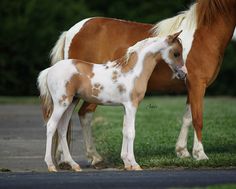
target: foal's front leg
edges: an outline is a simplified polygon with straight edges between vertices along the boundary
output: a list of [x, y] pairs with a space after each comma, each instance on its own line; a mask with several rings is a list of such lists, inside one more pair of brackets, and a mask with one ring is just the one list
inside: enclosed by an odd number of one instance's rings
[[125, 104], [125, 112], [123, 126], [123, 140], [121, 153], [121, 157], [123, 160], [125, 167], [126, 170], [142, 170], [136, 161], [134, 156], [133, 145], [134, 147], [135, 129], [135, 117], [137, 108], [135, 107], [131, 104], [127, 104], [126, 106]]

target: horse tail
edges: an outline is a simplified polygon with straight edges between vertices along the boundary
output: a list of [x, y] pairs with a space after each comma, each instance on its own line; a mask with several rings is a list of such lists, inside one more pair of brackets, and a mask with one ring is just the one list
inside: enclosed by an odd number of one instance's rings
[[59, 38], [55, 45], [51, 51], [50, 55], [51, 61], [51, 65], [53, 65], [57, 62], [64, 59], [64, 50], [66, 35], [67, 32], [66, 31], [62, 33]]
[[236, 41], [236, 28], [235, 28], [232, 39], [234, 41]]
[[47, 79], [48, 71], [51, 69], [49, 68], [46, 69], [40, 72], [38, 79], [38, 88], [40, 92], [40, 96], [42, 104], [42, 107], [43, 117], [45, 121], [48, 121], [52, 113], [53, 109], [53, 103], [51, 95], [48, 88], [47, 81]]

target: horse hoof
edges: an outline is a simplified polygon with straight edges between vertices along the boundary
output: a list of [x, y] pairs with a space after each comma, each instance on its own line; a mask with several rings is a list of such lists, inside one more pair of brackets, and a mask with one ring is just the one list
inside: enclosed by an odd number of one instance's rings
[[58, 165], [61, 170], [71, 170], [71, 166], [69, 164], [65, 162], [62, 162]]
[[202, 151], [193, 151], [193, 155], [194, 159], [198, 160], [196, 161], [204, 160], [208, 160], [209, 159], [205, 153], [203, 152], [205, 151], [200, 150]]
[[124, 170], [130, 171], [131, 169], [132, 171], [132, 166], [125, 166]]
[[99, 170], [108, 168], [106, 163], [103, 161], [101, 161], [99, 162], [94, 165], [92, 165], [92, 167]]
[[82, 170], [79, 165], [76, 165], [72, 167], [72, 171], [73, 170], [76, 172], [81, 172]]
[[98, 165], [103, 162], [103, 161], [102, 157], [93, 157], [93, 159], [91, 163], [92, 166], [94, 166]]
[[132, 166], [132, 170], [139, 171], [143, 170], [142, 169], [139, 165], [135, 166]]
[[189, 152], [188, 152], [187, 148], [183, 148], [179, 147], [175, 149], [177, 150], [176, 151], [177, 157], [178, 157], [182, 159], [191, 157]]
[[143, 169], [138, 165], [134, 166], [125, 166], [125, 170], [130, 171], [140, 171]]
[[48, 169], [49, 172], [57, 172], [57, 170], [55, 166], [49, 166]]

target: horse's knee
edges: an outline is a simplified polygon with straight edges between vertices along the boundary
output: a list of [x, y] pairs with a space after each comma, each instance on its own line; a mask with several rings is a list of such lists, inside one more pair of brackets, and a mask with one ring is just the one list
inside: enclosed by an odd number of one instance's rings
[[46, 130], [47, 137], [53, 137], [54, 134], [56, 130], [56, 126], [57, 126], [55, 122], [53, 121], [49, 121], [47, 125], [47, 132]]
[[135, 136], [135, 130], [133, 129], [129, 129], [125, 128], [124, 130], [123, 128], [123, 137], [124, 137], [129, 140], [134, 140]]
[[192, 118], [191, 109], [190, 105], [187, 105], [185, 115], [184, 113], [183, 120], [183, 126], [185, 127], [189, 127], [190, 126], [192, 122]]

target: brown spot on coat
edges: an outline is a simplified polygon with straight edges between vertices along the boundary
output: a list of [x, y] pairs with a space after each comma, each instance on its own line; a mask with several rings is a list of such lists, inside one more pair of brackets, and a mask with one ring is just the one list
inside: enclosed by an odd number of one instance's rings
[[121, 65], [122, 66], [121, 71], [121, 72], [126, 73], [133, 69], [136, 63], [137, 63], [138, 57], [137, 53], [135, 52], [133, 52], [133, 54], [132, 52], [128, 58], [127, 62]]
[[112, 80], [115, 82], [117, 82], [118, 77], [118, 73], [115, 69], [115, 71], [113, 71], [112, 76]]
[[98, 88], [93, 88], [92, 91], [92, 95], [98, 97], [99, 93], [100, 93], [100, 89]]
[[96, 83], [94, 85], [95, 88], [99, 88], [101, 85], [102, 84]]
[[95, 83], [93, 86], [92, 91], [92, 95], [97, 97], [101, 91], [102, 90], [105, 88], [99, 83]]
[[60, 100], [59, 99], [59, 104], [62, 105], [63, 101], [64, 103], [67, 98], [66, 94], [65, 96], [64, 94]]
[[94, 75], [93, 71], [92, 73], [93, 68], [93, 64], [92, 63], [80, 60], [73, 60], [73, 64], [77, 67], [76, 68], [80, 73], [85, 74], [86, 74], [88, 78], [92, 78]]
[[125, 86], [121, 84], [120, 83], [117, 87], [120, 93], [124, 93], [126, 90]]

